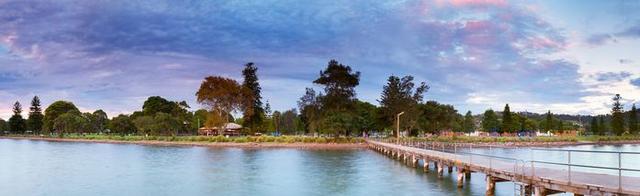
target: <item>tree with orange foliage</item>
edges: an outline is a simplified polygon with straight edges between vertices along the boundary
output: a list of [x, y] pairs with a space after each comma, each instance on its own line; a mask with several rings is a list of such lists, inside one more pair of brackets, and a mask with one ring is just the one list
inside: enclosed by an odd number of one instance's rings
[[209, 126], [222, 126], [224, 123], [229, 122], [229, 115], [233, 112], [241, 110], [248, 106], [253, 99], [250, 92], [236, 81], [232, 79], [218, 76], [208, 76], [202, 83], [196, 95], [199, 103], [207, 106], [211, 114], [218, 115], [218, 117], [222, 117], [222, 120], [216, 120], [205, 123]]

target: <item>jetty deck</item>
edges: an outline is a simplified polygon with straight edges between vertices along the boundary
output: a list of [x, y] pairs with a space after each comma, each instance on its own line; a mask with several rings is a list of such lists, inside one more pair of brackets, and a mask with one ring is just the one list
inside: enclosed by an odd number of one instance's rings
[[[403, 161], [413, 167], [423, 167], [425, 172], [429, 172], [431, 163], [440, 176], [446, 168], [450, 173], [455, 166], [457, 173], [458, 187], [462, 187], [465, 178], [470, 178], [470, 172], [479, 172], [485, 174], [487, 183], [486, 194], [492, 196], [495, 192], [495, 182], [513, 182], [520, 188], [516, 188], [516, 195], [546, 195], [563, 192], [575, 193], [573, 195], [640, 195], [640, 178], [627, 176], [585, 172], [581, 171], [571, 171], [571, 166], [566, 169], [548, 168], [537, 166], [535, 161], [525, 161], [489, 155], [484, 155], [469, 153], [459, 153], [436, 150], [426, 149], [426, 144], [419, 144], [403, 145], [378, 141], [368, 140], [369, 147], [392, 158]], [[423, 164], [419, 165], [421, 159]]]

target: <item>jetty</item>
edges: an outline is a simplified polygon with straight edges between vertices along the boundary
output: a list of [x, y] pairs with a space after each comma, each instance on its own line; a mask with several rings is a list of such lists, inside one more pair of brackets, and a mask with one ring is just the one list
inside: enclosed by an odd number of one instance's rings
[[[640, 177], [624, 176], [622, 172], [640, 172], [636, 169], [623, 168], [620, 160], [623, 154], [637, 154], [633, 152], [617, 152], [593, 151], [593, 153], [617, 153], [619, 158], [618, 165], [608, 167], [573, 164], [571, 160], [571, 153], [588, 151], [572, 150], [548, 149], [555, 151], [566, 151], [569, 157], [567, 163], [550, 162], [542, 160], [523, 160], [512, 158], [495, 156], [487, 154], [480, 154], [459, 150], [457, 146], [451, 147], [440, 147], [428, 142], [392, 142], [395, 140], [367, 140], [368, 147], [389, 157], [403, 162], [412, 167], [420, 167], [426, 172], [437, 172], [441, 177], [446, 169], [451, 174], [455, 168], [457, 172], [457, 187], [463, 187], [465, 179], [470, 179], [472, 172], [478, 172], [486, 175], [486, 195], [495, 195], [495, 184], [501, 182], [513, 182], [515, 195], [532, 195], [541, 196], [565, 192], [577, 195], [640, 195]], [[572, 171], [572, 168], [587, 168], [616, 171], [618, 175], [603, 173], [576, 171]], [[544, 165], [554, 165], [557, 167], [544, 167]], [[561, 167], [566, 169], [557, 169]]]

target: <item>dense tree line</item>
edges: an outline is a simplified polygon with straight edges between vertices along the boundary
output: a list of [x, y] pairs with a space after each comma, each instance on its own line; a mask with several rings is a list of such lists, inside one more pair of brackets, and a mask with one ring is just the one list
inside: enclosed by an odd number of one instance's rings
[[[81, 113], [72, 102], [64, 101], [52, 102], [43, 112], [39, 97], [32, 98], [27, 119], [22, 116], [23, 108], [19, 101], [13, 104], [13, 114], [7, 121], [0, 119], [0, 133], [25, 134], [56, 134], [62, 136], [69, 133], [87, 133], [155, 135], [194, 135], [200, 127], [220, 127], [229, 122], [235, 122], [244, 126], [243, 133], [249, 136], [256, 133], [269, 134], [298, 134], [340, 136], [355, 136], [369, 134], [373, 132], [394, 135], [399, 113], [403, 114], [400, 118], [399, 127], [402, 132], [412, 136], [450, 132], [460, 132], [469, 133], [477, 130], [499, 133], [512, 133], [538, 131], [561, 132], [586, 128], [589, 134], [606, 135], [639, 134], [637, 107], [633, 105], [630, 110], [625, 112], [621, 97], [618, 93], [613, 99], [611, 114], [595, 116], [567, 115], [558, 115], [548, 111], [545, 115], [526, 112], [513, 112], [507, 103], [501, 111], [489, 109], [483, 113], [474, 115], [469, 110], [462, 116], [454, 106], [423, 99], [430, 87], [424, 82], [415, 81], [413, 76], [389, 76], [377, 101], [378, 106], [357, 98], [355, 89], [360, 83], [360, 72], [335, 60], [331, 60], [312, 83], [316, 86], [307, 88], [297, 103], [297, 108], [272, 112], [268, 101], [263, 105], [257, 65], [253, 63], [246, 63], [242, 72], [243, 80], [239, 82], [233, 79], [219, 76], [209, 76], [204, 79], [195, 95], [197, 100], [204, 108], [192, 112], [186, 101], [171, 101], [159, 96], [149, 97], [143, 104], [141, 110], [128, 114], [121, 114], [110, 119], [103, 110]], [[241, 118], [235, 119], [233, 114], [241, 114]]]

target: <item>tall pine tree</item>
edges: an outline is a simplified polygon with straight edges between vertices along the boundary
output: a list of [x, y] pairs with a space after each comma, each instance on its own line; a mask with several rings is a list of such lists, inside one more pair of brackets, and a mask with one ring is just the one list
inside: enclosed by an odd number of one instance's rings
[[242, 72], [244, 79], [242, 86], [249, 91], [252, 97], [248, 103], [248, 106], [244, 108], [243, 115], [243, 125], [251, 130], [252, 133], [258, 131], [262, 127], [265, 114], [261, 99], [261, 89], [260, 85], [258, 81], [257, 72], [258, 68], [254, 65], [255, 64], [251, 62], [246, 64], [244, 69]]
[[[385, 126], [390, 127], [395, 127], [397, 113], [405, 112], [400, 121], [400, 129], [405, 130], [411, 130], [417, 123], [419, 116], [418, 104], [420, 104], [423, 100], [423, 95], [429, 88], [425, 82], [421, 82], [418, 87], [414, 89], [415, 85], [413, 76], [405, 76], [401, 78], [394, 76], [390, 76], [385, 84], [379, 101], [380, 105], [380, 116], [383, 121]], [[395, 136], [395, 131], [393, 133]]]
[[618, 136], [623, 134], [624, 132], [624, 122], [623, 107], [621, 103], [620, 102], [622, 98], [621, 98], [620, 94], [616, 94], [613, 99], [614, 102], [613, 105], [611, 113], [612, 113], [611, 128], [614, 134], [618, 135]]
[[629, 112], [629, 119], [628, 123], [629, 131], [631, 134], [637, 134], [638, 132], [638, 124], [637, 109], [634, 103], [630, 111]]
[[510, 108], [508, 104], [506, 104], [503, 111], [503, 116], [501, 132], [512, 132], [513, 130], [513, 122], [512, 115], [510, 111]]
[[463, 124], [463, 128], [464, 132], [469, 133], [473, 132], [475, 129], [475, 124], [471, 111], [469, 111], [465, 114]]
[[553, 114], [549, 111], [551, 110], [549, 110], [546, 115], [545, 126], [544, 125], [545, 131], [551, 131], [553, 128]]
[[33, 131], [34, 134], [38, 134], [40, 133], [42, 129], [43, 121], [44, 115], [43, 117], [42, 110], [40, 100], [38, 96], [36, 96], [32, 99], [29, 116], [27, 123], [27, 126], [29, 130]]
[[26, 128], [26, 123], [24, 119], [21, 114], [22, 112], [22, 107], [21, 105], [17, 100], [14, 104], [13, 111], [13, 115], [9, 120], [9, 127], [11, 132], [15, 134], [22, 134], [25, 132]]

